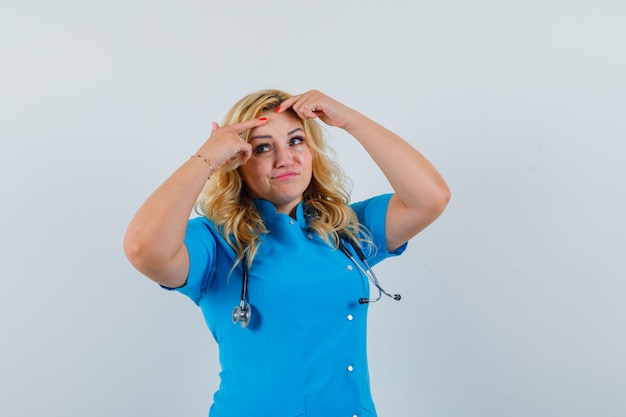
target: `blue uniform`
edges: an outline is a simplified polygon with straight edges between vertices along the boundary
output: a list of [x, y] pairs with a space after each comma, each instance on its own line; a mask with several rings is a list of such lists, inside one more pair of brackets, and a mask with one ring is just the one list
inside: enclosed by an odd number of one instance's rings
[[[266, 200], [254, 200], [269, 233], [263, 239], [249, 272], [248, 300], [252, 307], [252, 320], [246, 329], [232, 323], [232, 309], [240, 303], [242, 271], [239, 266], [229, 275], [236, 255], [207, 218], [199, 217], [189, 221], [185, 242], [191, 259], [187, 283], [177, 290], [191, 298], [201, 309], [207, 324], [219, 346], [221, 384], [209, 413], [209, 417], [328, 417], [377, 416], [370, 391], [366, 349], [366, 323], [368, 304], [358, 304], [359, 298], [369, 297], [369, 281], [342, 251], [332, 248], [308, 229], [301, 202], [297, 208], [296, 218], [276, 213], [274, 205]], [[387, 257], [403, 253], [406, 244], [391, 253], [385, 250], [385, 218], [390, 195], [388, 194], [351, 205], [359, 220], [371, 233], [371, 239], [379, 250], [368, 254], [368, 262], [373, 265]]]

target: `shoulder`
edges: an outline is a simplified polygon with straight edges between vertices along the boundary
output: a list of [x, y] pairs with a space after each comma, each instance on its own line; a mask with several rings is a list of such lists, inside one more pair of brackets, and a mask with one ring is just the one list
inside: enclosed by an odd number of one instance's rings
[[186, 233], [186, 241], [193, 240], [204, 240], [209, 239], [213, 240], [219, 234], [216, 227], [211, 220], [207, 218], [202, 216], [189, 219], [187, 226]]
[[216, 230], [214, 223], [205, 216], [199, 216], [189, 219], [187, 229], [191, 229], [195, 231], [203, 231]]
[[350, 206], [360, 220], [361, 219], [369, 214], [374, 214], [378, 215], [386, 213], [387, 208], [390, 200], [393, 194], [389, 193], [376, 196], [360, 201], [350, 204]]
[[232, 250], [230, 246], [216, 225], [211, 220], [204, 216], [201, 216], [189, 219], [186, 230], [185, 243], [189, 249], [192, 248], [202, 248], [202, 250], [218, 250], [223, 249], [230, 253]]

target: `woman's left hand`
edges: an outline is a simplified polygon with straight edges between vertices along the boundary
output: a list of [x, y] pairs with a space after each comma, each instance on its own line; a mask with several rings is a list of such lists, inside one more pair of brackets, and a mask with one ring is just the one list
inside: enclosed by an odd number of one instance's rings
[[318, 118], [328, 125], [338, 127], [343, 129], [347, 129], [352, 119], [357, 113], [352, 109], [334, 100], [317, 90], [312, 90], [305, 93], [293, 96], [281, 103], [276, 112], [280, 114], [291, 107], [301, 119], [313, 119]]
[[386, 218], [386, 228], [387, 250], [395, 250], [430, 224], [439, 216], [447, 204], [450, 197], [450, 192], [443, 178], [433, 165], [409, 143], [391, 131], [360, 113], [328, 97], [319, 91], [312, 90], [303, 94], [294, 96], [282, 102], [277, 112], [283, 112], [291, 107], [302, 120], [318, 118], [329, 125], [342, 128], [359, 142], [373, 159], [387, 178], [395, 193], [389, 202]]

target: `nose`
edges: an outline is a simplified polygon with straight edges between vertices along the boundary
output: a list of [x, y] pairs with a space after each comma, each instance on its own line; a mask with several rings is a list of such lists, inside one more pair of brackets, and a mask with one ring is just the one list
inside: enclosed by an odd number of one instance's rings
[[294, 164], [294, 154], [292, 149], [288, 146], [278, 146], [275, 150], [275, 165], [277, 168], [290, 166]]

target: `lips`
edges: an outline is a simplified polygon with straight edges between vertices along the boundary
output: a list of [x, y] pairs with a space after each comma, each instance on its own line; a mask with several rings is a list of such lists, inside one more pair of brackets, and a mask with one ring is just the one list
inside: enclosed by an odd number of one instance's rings
[[294, 177], [298, 175], [296, 172], [288, 171], [289, 172], [284, 172], [274, 177], [276, 179], [280, 180], [289, 179]]

